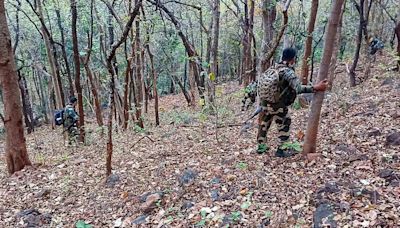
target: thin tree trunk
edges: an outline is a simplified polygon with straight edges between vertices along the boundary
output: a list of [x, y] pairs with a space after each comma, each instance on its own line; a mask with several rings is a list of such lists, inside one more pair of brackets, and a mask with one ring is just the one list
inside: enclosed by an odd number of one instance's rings
[[107, 57], [107, 68], [110, 75], [110, 91], [111, 89], [110, 98], [110, 106], [111, 104], [110, 111], [108, 117], [108, 137], [107, 148], [106, 171], [106, 175], [109, 176], [112, 170], [112, 165], [111, 165], [113, 149], [112, 134], [112, 119], [113, 111], [115, 106], [114, 102], [115, 84], [115, 80], [116, 74], [115, 69], [112, 64], [114, 58], [117, 50], [126, 40], [135, 18], [138, 15], [140, 7], [142, 4], [142, 0], [138, 0], [133, 10], [130, 12], [128, 21], [124, 28], [123, 32], [118, 42], [112, 45], [111, 50]]
[[[329, 68], [336, 38], [337, 29], [344, 0], [333, 0], [330, 13], [329, 18], [328, 26], [325, 38], [324, 48], [323, 55], [320, 67], [318, 76], [318, 80], [321, 81], [327, 78]], [[303, 155], [306, 156], [310, 153], [316, 153], [316, 143], [321, 110], [324, 97], [324, 92], [317, 92], [314, 96], [309, 117], [303, 151]]]
[[51, 35], [46, 27], [44, 23], [44, 19], [42, 11], [42, 5], [41, 0], [36, 0], [37, 13], [39, 18], [41, 22], [41, 30], [45, 43], [46, 51], [48, 58], [51, 71], [52, 80], [53, 87], [55, 91], [56, 97], [56, 102], [54, 105], [56, 109], [61, 109], [64, 105], [64, 101], [63, 101], [60, 89], [61, 88], [60, 83], [58, 80], [57, 73], [57, 69], [56, 65], [53, 51], [55, 50], [54, 47], [54, 42], [50, 36]]
[[276, 3], [272, 0], [263, 0], [262, 3], [262, 19], [263, 33], [262, 48], [260, 62], [260, 70], [261, 72], [265, 72], [270, 66], [270, 62], [266, 60], [267, 54], [271, 47], [272, 42], [274, 34], [274, 29], [273, 25], [275, 21], [276, 17]]
[[64, 59], [65, 67], [67, 75], [68, 82], [69, 88], [69, 96], [73, 96], [75, 92], [74, 93], [74, 88], [73, 83], [72, 76], [70, 68], [70, 64], [69, 64], [66, 50], [65, 46], [66, 44], [65, 42], [64, 29], [62, 25], [62, 20], [60, 14], [60, 10], [61, 9], [57, 8], [55, 10], [57, 18], [57, 24], [60, 31], [61, 37], [61, 41], [62, 47], [61, 47], [63, 59]]
[[139, 21], [136, 21], [136, 31], [135, 40], [136, 38], [135, 44], [135, 48], [134, 50], [136, 54], [135, 57], [135, 62], [136, 66], [135, 70], [135, 76], [136, 80], [135, 83], [136, 87], [135, 90], [136, 92], [135, 97], [136, 115], [137, 125], [142, 128], [144, 128], [144, 125], [142, 117], [142, 110], [144, 94], [142, 69], [141, 54], [141, 49], [140, 32]]
[[364, 22], [364, 0], [360, 0], [360, 3], [355, 5], [358, 9], [359, 15], [359, 24], [357, 36], [356, 41], [356, 49], [354, 54], [353, 61], [352, 65], [349, 71], [350, 82], [350, 86], [354, 87], [355, 85], [356, 87], [356, 69], [359, 59], [360, 55], [360, 51], [362, 42], [362, 37]]
[[209, 80], [208, 92], [209, 92], [208, 96], [211, 103], [213, 103], [215, 98], [215, 81], [218, 77], [218, 51], [219, 35], [219, 31], [220, 9], [220, 0], [214, 0], [213, 3], [213, 16], [212, 14], [213, 20], [212, 40], [211, 59], [211, 74], [213, 77], [210, 76], [208, 82]]
[[23, 110], [23, 112], [26, 128], [27, 126], [27, 133], [29, 134], [33, 132], [34, 130], [34, 124], [33, 113], [31, 104], [30, 99], [29, 92], [27, 87], [27, 83], [25, 77], [22, 75], [20, 70], [17, 71], [18, 76], [19, 86], [21, 94]]
[[396, 26], [395, 31], [396, 37], [397, 35], [397, 53], [399, 60], [398, 58], [397, 65], [397, 70], [400, 71], [400, 21], [399, 21]]
[[154, 104], [155, 116], [156, 126], [160, 125], [159, 116], [159, 107], [158, 103], [159, 101], [157, 87], [157, 73], [155, 72], [154, 63], [154, 58], [149, 46], [148, 41], [146, 47], [150, 62], [151, 71], [153, 82], [153, 90]]
[[80, 80], [80, 61], [78, 44], [77, 33], [77, 15], [76, 0], [70, 0], [71, 5], [72, 21], [72, 38], [74, 58], [75, 70], [75, 85], [78, 97], [78, 104], [79, 120], [80, 140], [83, 144], [85, 140], [84, 118], [83, 100], [82, 91]]
[[335, 73], [337, 61], [338, 56], [340, 48], [340, 44], [342, 39], [342, 32], [343, 16], [345, 9], [346, 2], [345, 0], [343, 7], [342, 12], [341, 10], [340, 18], [337, 30], [336, 38], [331, 62], [329, 69], [329, 73], [328, 80], [329, 81], [328, 88], [329, 92], [331, 90], [333, 86], [333, 82], [335, 77]]
[[309, 23], [308, 21], [307, 35], [304, 54], [302, 61], [302, 69], [301, 73], [302, 79], [302, 84], [305, 85], [308, 83], [309, 63], [309, 58], [311, 54], [312, 45], [313, 39], [313, 33], [316, 19], [318, 10], [318, 6], [319, 0], [312, 0], [312, 4], [311, 9]]
[[4, 0], [0, 0], [0, 74], [1, 86], [3, 94], [4, 110], [4, 115], [3, 120], [6, 134], [5, 143], [5, 155], [9, 174], [11, 174], [22, 169], [26, 166], [31, 164], [28, 155], [26, 147], [22, 117], [21, 96], [18, 84], [18, 79], [16, 73], [16, 66], [11, 45], [11, 39], [7, 23]]

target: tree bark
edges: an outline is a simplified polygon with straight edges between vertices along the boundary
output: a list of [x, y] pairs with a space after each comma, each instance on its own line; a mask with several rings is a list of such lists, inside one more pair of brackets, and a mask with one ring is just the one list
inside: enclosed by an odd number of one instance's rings
[[139, 12], [140, 7], [142, 4], [142, 0], [138, 0], [133, 10], [129, 14], [129, 19], [125, 26], [122, 34], [118, 42], [112, 45], [110, 52], [107, 56], [106, 62], [107, 64], [107, 69], [110, 75], [110, 111], [108, 117], [108, 137], [107, 148], [106, 171], [106, 175], [109, 176], [112, 170], [112, 165], [111, 165], [113, 149], [112, 132], [112, 117], [115, 106], [114, 96], [115, 92], [115, 77], [117, 76], [114, 68], [112, 62], [115, 56], [117, 50], [126, 40], [133, 23], [134, 19], [135, 19]]
[[70, 68], [70, 64], [69, 64], [66, 50], [65, 45], [66, 45], [64, 33], [64, 29], [62, 25], [62, 20], [60, 14], [60, 9], [56, 7], [55, 11], [57, 18], [57, 24], [60, 31], [61, 37], [61, 41], [62, 47], [61, 45], [62, 55], [64, 60], [65, 68], [67, 76], [69, 88], [69, 96], [73, 96], [75, 94], [72, 77]]
[[77, 92], [78, 98], [78, 104], [79, 120], [80, 140], [83, 144], [85, 139], [84, 120], [84, 113], [83, 102], [82, 89], [80, 80], [80, 61], [78, 44], [77, 33], [77, 15], [76, 0], [70, 0], [71, 5], [72, 21], [72, 34], [73, 52], [75, 68], [75, 87]]
[[263, 33], [262, 48], [260, 62], [260, 72], [264, 72], [269, 68], [271, 64], [269, 64], [271, 63], [266, 61], [267, 54], [271, 46], [274, 34], [274, 30], [273, 25], [275, 21], [276, 17], [276, 4], [274, 1], [270, 0], [263, 0], [262, 3], [262, 19]]
[[19, 86], [21, 94], [23, 110], [23, 112], [26, 128], [27, 126], [27, 133], [29, 134], [33, 132], [34, 130], [34, 123], [32, 107], [31, 105], [29, 93], [27, 86], [26, 78], [22, 75], [20, 70], [18, 70], [18, 76]]
[[345, 1], [342, 10], [340, 14], [340, 18], [337, 30], [337, 32], [334, 47], [332, 58], [329, 68], [329, 74], [328, 79], [329, 85], [328, 83], [328, 88], [329, 92], [331, 90], [333, 86], [333, 82], [335, 77], [335, 73], [337, 61], [338, 56], [340, 48], [340, 44], [342, 39], [342, 32], [343, 16], [346, 6], [345, 7], [346, 3]]
[[[62, 88], [60, 80], [59, 82], [59, 77], [57, 75], [59, 71], [57, 69], [55, 56], [53, 52], [55, 52], [54, 42], [49, 31], [46, 26], [44, 20], [42, 9], [42, 5], [41, 0], [36, 0], [37, 13], [36, 11], [34, 12], [38, 14], [37, 15], [41, 23], [41, 30], [43, 38], [45, 42], [46, 51], [48, 58], [51, 71], [52, 80], [53, 88], [55, 92], [56, 97], [55, 95], [56, 100], [55, 105], [54, 105], [56, 109], [60, 109], [64, 107], [65, 103], [62, 97]], [[33, 10], [35, 10], [34, 7]], [[51, 96], [51, 91], [50, 94]]]
[[149, 42], [148, 40], [146, 47], [147, 52], [149, 57], [151, 70], [152, 80], [153, 78], [153, 94], [154, 102], [155, 118], [156, 126], [158, 126], [160, 125], [159, 114], [159, 105], [158, 103], [159, 101], [157, 87], [157, 73], [155, 72], [154, 61], [154, 56], [151, 51], [149, 46]]
[[310, 17], [308, 24], [307, 32], [307, 36], [305, 45], [305, 49], [302, 61], [302, 69], [301, 73], [302, 79], [302, 84], [305, 85], [308, 83], [309, 63], [309, 58], [311, 54], [312, 45], [313, 39], [313, 33], [316, 19], [317, 15], [318, 9], [319, 0], [312, 0], [312, 4], [311, 8]]
[[400, 71], [400, 21], [399, 21], [396, 26], [395, 31], [395, 33], [397, 37], [397, 53], [399, 60], [397, 62], [397, 70]]
[[22, 169], [26, 166], [31, 164], [27, 152], [22, 117], [21, 96], [18, 84], [18, 80], [16, 72], [16, 65], [14, 59], [13, 50], [11, 44], [11, 40], [7, 22], [5, 9], [4, 0], [0, 0], [0, 74], [1, 86], [3, 94], [4, 110], [4, 125], [6, 134], [5, 141], [5, 155], [9, 174], [11, 174]]
[[[329, 18], [328, 26], [325, 38], [324, 48], [323, 55], [318, 75], [318, 80], [321, 81], [327, 77], [332, 55], [336, 37], [337, 29], [339, 23], [340, 15], [344, 0], [333, 0], [330, 13]], [[310, 153], [316, 153], [316, 143], [321, 110], [324, 97], [324, 92], [317, 92], [314, 96], [312, 104], [309, 118], [306, 133], [304, 145], [303, 150], [303, 155], [305, 156]]]
[[211, 57], [211, 74], [213, 74], [212, 78], [210, 74], [209, 80], [208, 92], [209, 92], [208, 96], [211, 103], [213, 103], [215, 98], [215, 81], [218, 77], [218, 51], [219, 35], [219, 31], [220, 9], [220, 0], [214, 0], [213, 3], [213, 16], [212, 14], [213, 20], [212, 40]]

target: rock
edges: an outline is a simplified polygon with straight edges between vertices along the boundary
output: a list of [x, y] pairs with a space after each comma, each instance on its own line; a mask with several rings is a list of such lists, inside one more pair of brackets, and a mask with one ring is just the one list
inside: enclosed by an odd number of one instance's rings
[[[390, 169], [382, 169], [381, 171], [380, 169], [378, 176], [382, 178], [391, 185], [392, 185], [393, 182], [396, 181], [400, 180], [400, 174], [397, 174], [394, 170]], [[397, 185], [396, 182], [395, 185]]]
[[140, 205], [140, 209], [145, 213], [149, 213], [150, 212], [155, 208], [157, 207], [157, 202], [158, 202], [162, 199], [162, 195], [157, 193], [153, 193], [153, 194], [148, 195], [145, 202]]
[[110, 188], [112, 188], [117, 184], [115, 183], [119, 182], [120, 178], [119, 176], [115, 174], [111, 174], [107, 179], [106, 182], [106, 186]]
[[379, 128], [374, 128], [370, 130], [367, 135], [369, 137], [376, 136], [380, 136], [381, 134], [381, 132]]
[[52, 192], [48, 189], [43, 189], [36, 194], [35, 195], [36, 198], [48, 197], [47, 196]]
[[219, 191], [215, 189], [213, 190], [211, 190], [210, 196], [211, 194], [211, 199], [214, 201], [218, 201], [220, 197]]
[[180, 185], [187, 185], [194, 181], [196, 178], [198, 174], [197, 173], [197, 172], [191, 169], [186, 169], [179, 178], [179, 181]]
[[389, 145], [396, 146], [400, 145], [400, 132], [394, 131], [396, 132], [394, 132], [390, 134], [386, 137], [386, 145]]
[[147, 223], [148, 221], [147, 222], [148, 215], [144, 214], [145, 215], [142, 215], [138, 217], [131, 222], [132, 225], [139, 225]]
[[322, 192], [331, 193], [335, 193], [340, 192], [340, 190], [336, 182], [327, 182], [324, 187], [317, 191], [319, 192], [316, 193], [324, 193]]
[[41, 214], [38, 210], [34, 209], [27, 209], [18, 213], [16, 216], [18, 220], [22, 219], [24, 223], [25, 227], [42, 227], [50, 225], [50, 224], [52, 220], [52, 216], [50, 214], [44, 213], [46, 214]]
[[374, 190], [368, 190], [367, 188], [363, 188], [361, 189], [353, 189], [351, 193], [353, 197], [359, 197], [361, 196], [368, 197], [368, 198], [372, 204], [377, 204], [378, 200], [379, 200], [380, 196], [378, 192]]
[[381, 86], [392, 85], [394, 84], [394, 82], [393, 78], [386, 78], [381, 84]]
[[182, 210], [186, 210], [192, 208], [194, 205], [194, 203], [190, 201], [185, 201], [182, 206], [181, 208]]
[[334, 216], [332, 207], [330, 204], [322, 203], [324, 204], [320, 204], [314, 213], [313, 218], [313, 223], [314, 223], [313, 227], [315, 228], [319, 228], [328, 227], [333, 228], [337, 227], [337, 225], [335, 221], [333, 220]]

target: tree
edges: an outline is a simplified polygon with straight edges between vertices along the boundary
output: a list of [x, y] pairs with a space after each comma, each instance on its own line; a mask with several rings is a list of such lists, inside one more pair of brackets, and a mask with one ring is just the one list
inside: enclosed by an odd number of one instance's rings
[[0, 0], [0, 76], [4, 107], [4, 117], [2, 118], [4, 123], [6, 134], [5, 145], [6, 159], [8, 171], [11, 174], [22, 169], [26, 166], [31, 164], [26, 147], [22, 116], [22, 109], [21, 98], [16, 71], [16, 65], [14, 59], [13, 50], [11, 44], [11, 40], [7, 22], [5, 9], [4, 0]]
[[[324, 45], [323, 54], [318, 75], [318, 80], [321, 81], [326, 79], [327, 77], [332, 55], [336, 37], [337, 29], [339, 23], [340, 15], [344, 0], [334, 0], [331, 7], [331, 11], [329, 16], [329, 20], [327, 30], [325, 37], [325, 41]], [[303, 155], [306, 156], [311, 153], [316, 153], [316, 142], [320, 117], [321, 110], [324, 97], [324, 92], [317, 92], [314, 96], [309, 117], [308, 121], [307, 128], [303, 150]]]
[[212, 38], [211, 59], [211, 71], [209, 79], [209, 100], [212, 104], [214, 102], [215, 94], [215, 80], [217, 79], [218, 75], [218, 50], [219, 34], [219, 30], [220, 24], [219, 26], [220, 12], [220, 0], [214, 0], [213, 3], [213, 16], [212, 14], [213, 20], [212, 18], [213, 24]]
[[318, 10], [318, 6], [319, 0], [312, 0], [312, 4], [311, 9], [309, 23], [308, 21], [307, 35], [302, 62], [302, 68], [301, 74], [302, 80], [302, 84], [305, 85], [308, 83], [309, 63], [309, 58], [311, 54], [312, 45], [313, 39], [313, 33], [316, 19]]
[[260, 71], [263, 72], [267, 70], [270, 66], [270, 62], [266, 60], [267, 55], [269, 50], [271, 47], [272, 42], [274, 34], [274, 29], [273, 25], [275, 21], [276, 17], [276, 4], [274, 1], [270, 0], [263, 0], [262, 3], [262, 18], [263, 34], [262, 47], [260, 65]]
[[112, 63], [115, 56], [117, 50], [126, 40], [128, 36], [129, 32], [136, 17], [139, 13], [139, 10], [142, 4], [142, 0], [138, 0], [135, 6], [129, 14], [129, 19], [124, 28], [121, 36], [119, 40], [114, 44], [113, 44], [109, 53], [106, 60], [107, 66], [108, 71], [110, 75], [110, 109], [108, 117], [108, 136], [107, 149], [106, 170], [106, 174], [108, 177], [111, 173], [112, 169], [111, 163], [113, 150], [112, 131], [112, 126], [113, 112], [115, 108], [115, 79], [117, 75], [114, 67]]
[[77, 32], [77, 15], [76, 0], [71, 0], [70, 2], [71, 6], [72, 20], [72, 34], [73, 50], [75, 69], [75, 86], [78, 97], [78, 105], [79, 119], [80, 141], [84, 142], [85, 138], [84, 121], [84, 115], [83, 102], [82, 89], [80, 81], [80, 60], [78, 43]]
[[397, 70], [400, 71], [400, 21], [399, 21], [396, 26], [395, 31], [395, 33], [397, 37], [397, 54], [398, 58], [397, 65]]

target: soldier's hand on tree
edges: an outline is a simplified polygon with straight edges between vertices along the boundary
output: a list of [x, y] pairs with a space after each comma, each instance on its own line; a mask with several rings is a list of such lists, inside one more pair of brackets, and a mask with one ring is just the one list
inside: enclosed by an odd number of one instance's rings
[[328, 80], [326, 79], [324, 80], [319, 82], [313, 86], [315, 92], [316, 91], [325, 91], [327, 88], [328, 84]]

